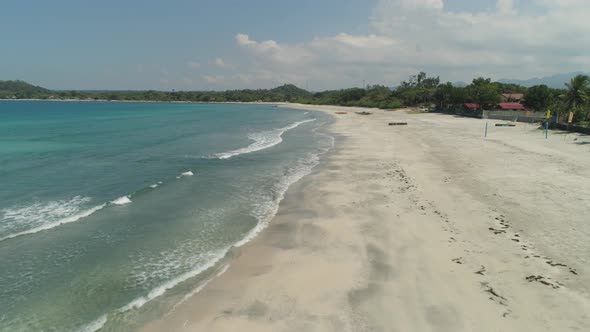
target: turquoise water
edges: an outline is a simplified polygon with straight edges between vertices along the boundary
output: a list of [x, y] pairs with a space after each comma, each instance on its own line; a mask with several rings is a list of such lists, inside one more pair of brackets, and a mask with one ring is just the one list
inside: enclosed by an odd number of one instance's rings
[[186, 295], [202, 285], [208, 269], [221, 260], [232, 246], [246, 243], [272, 218], [288, 186], [306, 174], [318, 163], [319, 157], [331, 147], [333, 139], [317, 130], [330, 120], [324, 114], [262, 105], [226, 105], [138, 103], [0, 102], [0, 277], [0, 331], [126, 331], [167, 312]]

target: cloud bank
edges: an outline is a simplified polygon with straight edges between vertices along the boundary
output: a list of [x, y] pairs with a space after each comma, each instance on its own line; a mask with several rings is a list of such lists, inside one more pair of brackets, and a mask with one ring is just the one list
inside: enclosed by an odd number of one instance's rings
[[308, 84], [314, 90], [360, 86], [364, 80], [372, 84], [394, 85], [408, 76], [421, 70], [441, 76], [447, 81], [467, 80], [480, 75], [495, 78], [525, 78], [586, 69], [590, 66], [590, 45], [587, 33], [590, 6], [586, 0], [531, 0], [526, 7], [519, 7], [511, 0], [498, 0], [495, 8], [477, 12], [446, 11], [444, 0], [379, 0], [370, 18], [369, 33], [362, 35], [354, 35], [344, 32], [331, 36], [319, 36], [301, 43], [283, 43], [273, 40], [258, 41], [245, 33], [235, 35], [235, 43], [244, 58], [243, 70], [233, 75], [232, 80], [259, 86], [269, 86], [289, 82], [304, 86]]

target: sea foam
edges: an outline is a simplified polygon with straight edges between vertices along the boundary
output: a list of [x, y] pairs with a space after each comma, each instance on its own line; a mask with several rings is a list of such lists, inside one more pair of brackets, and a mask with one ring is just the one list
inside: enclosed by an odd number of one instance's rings
[[267, 197], [261, 197], [260, 201], [252, 212], [251, 215], [259, 221], [256, 226], [246, 234], [246, 236], [233, 245], [236, 247], [240, 247], [251, 241], [253, 239], [263, 230], [267, 227], [278, 211], [280, 202], [282, 201], [287, 190], [291, 185], [297, 182], [310, 172], [319, 162], [319, 154], [309, 154], [307, 157], [303, 158], [299, 161], [297, 166], [287, 171], [285, 176], [275, 185], [274, 193], [265, 195]]
[[295, 128], [302, 124], [317, 120], [314, 118], [296, 122], [288, 126], [271, 130], [254, 133], [247, 136], [253, 141], [249, 146], [235, 150], [214, 155], [217, 159], [228, 159], [238, 155], [249, 153], [266, 149], [276, 145], [282, 142], [282, 136], [285, 132]]
[[105, 325], [107, 321], [107, 317], [106, 315], [102, 315], [97, 319], [86, 325], [77, 330], [76, 332], [95, 332], [100, 330]]
[[119, 309], [118, 311], [122, 313], [134, 309], [138, 309], [150, 301], [164, 294], [168, 290], [185, 281], [202, 273], [217, 264], [226, 254], [230, 248], [229, 247], [212, 253], [212, 257], [205, 262], [197, 266], [193, 269], [179, 275], [161, 284], [150, 291], [147, 295], [139, 297], [135, 299]]
[[258, 204], [250, 214], [258, 220], [257, 225], [251, 230], [239, 241], [234, 244], [235, 247], [240, 247], [251, 241], [262, 231], [267, 227], [278, 211], [279, 205], [284, 198], [285, 193], [291, 185], [297, 182], [310, 173], [314, 167], [318, 165], [320, 161], [320, 156], [329, 151], [334, 146], [335, 142], [334, 137], [326, 134], [317, 132], [317, 128], [312, 131], [317, 135], [325, 137], [329, 139], [329, 143], [314, 153], [309, 153], [298, 161], [296, 165], [287, 169], [284, 176], [275, 184], [273, 193], [267, 194], [259, 200]]
[[69, 200], [54, 201], [45, 203], [34, 203], [28, 206], [17, 208], [11, 208], [2, 210], [3, 214], [1, 221], [3, 228], [16, 229], [22, 229], [24, 225], [30, 228], [18, 231], [0, 238], [1, 241], [52, 229], [64, 224], [75, 222], [90, 215], [106, 206], [106, 204], [95, 206], [84, 210], [84, 206], [92, 200], [88, 197], [77, 196]]
[[179, 302], [174, 305], [170, 311], [171, 312], [173, 312], [177, 307], [185, 302], [192, 297], [200, 292], [211, 282], [216, 278], [221, 276], [222, 275], [229, 269], [230, 265], [231, 264], [226, 264], [217, 274], [209, 279], [202, 283], [197, 287], [185, 295]]
[[[333, 146], [334, 142], [333, 137], [323, 134], [318, 133], [314, 130], [316, 134], [330, 137], [331, 141], [330, 146], [309, 154], [299, 160], [296, 165], [286, 170], [285, 174], [275, 186], [273, 192], [261, 198], [260, 202], [251, 213], [258, 221], [257, 225], [251, 230], [240, 240], [233, 244], [233, 247], [240, 247], [252, 240], [263, 230], [267, 227], [269, 223], [276, 214], [280, 203], [283, 199], [288, 188], [295, 183], [311, 172], [314, 167], [319, 164], [320, 155], [328, 151]], [[147, 303], [163, 295], [169, 290], [191, 278], [195, 277], [213, 267], [223, 259], [232, 246], [214, 252], [210, 252], [200, 259], [201, 263], [197, 264], [194, 268], [169, 279], [153, 289], [143, 296], [136, 298], [124, 306], [116, 310], [121, 313], [141, 308]], [[223, 267], [215, 276], [205, 281], [188, 293], [177, 303], [173, 306], [172, 310], [190, 298], [204, 289], [215, 277], [218, 277], [225, 273], [229, 267], [229, 264]], [[301, 122], [288, 127], [295, 128]], [[173, 267], [178, 267], [174, 261]], [[316, 119], [305, 121], [306, 122], [313, 121]]]
[[119, 205], [123, 205], [127, 204], [132, 203], [132, 202], [128, 196], [122, 196], [110, 202], [112, 204]]

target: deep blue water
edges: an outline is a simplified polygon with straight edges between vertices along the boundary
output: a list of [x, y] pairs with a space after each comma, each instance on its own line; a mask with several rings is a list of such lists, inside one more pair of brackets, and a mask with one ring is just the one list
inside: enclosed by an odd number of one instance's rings
[[0, 331], [124, 331], [141, 324], [142, 320], [162, 314], [203, 281], [202, 272], [220, 260], [232, 246], [247, 241], [271, 219], [287, 187], [309, 172], [318, 162], [318, 157], [332, 146], [332, 139], [318, 131], [329, 119], [324, 114], [260, 105], [51, 102], [0, 102], [0, 277]]

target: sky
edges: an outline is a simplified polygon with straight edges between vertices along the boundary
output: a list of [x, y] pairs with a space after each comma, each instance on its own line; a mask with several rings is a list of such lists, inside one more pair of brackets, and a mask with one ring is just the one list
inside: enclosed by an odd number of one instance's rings
[[474, 77], [524, 79], [590, 69], [590, 0], [240, 0], [104, 0], [98, 1], [76, 0], [3, 0], [0, 15], [0, 80], [19, 79], [52, 89], [121, 90], [155, 89], [160, 90], [217, 90], [251, 88], [269, 88], [288, 83], [315, 91], [360, 86], [364, 83], [392, 86], [421, 70], [447, 81], [470, 81]]

